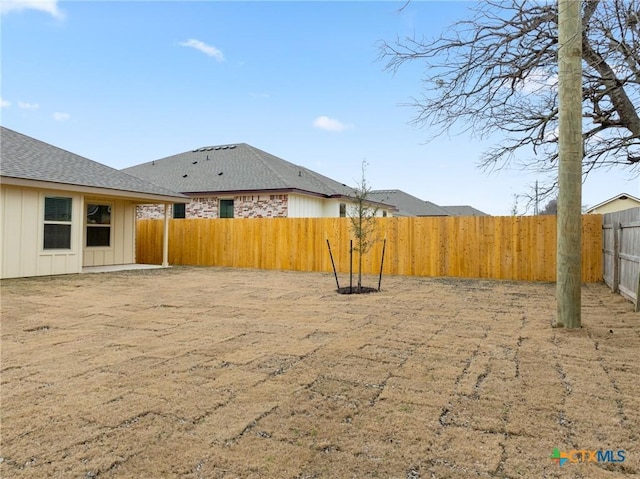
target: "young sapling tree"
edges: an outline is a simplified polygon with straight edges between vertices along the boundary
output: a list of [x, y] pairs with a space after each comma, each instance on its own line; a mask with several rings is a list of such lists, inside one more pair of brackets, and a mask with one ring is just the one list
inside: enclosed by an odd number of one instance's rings
[[352, 250], [358, 253], [358, 269], [357, 292], [362, 292], [362, 262], [363, 256], [368, 252], [378, 239], [377, 235], [375, 218], [379, 209], [372, 206], [369, 199], [372, 189], [367, 182], [365, 173], [368, 163], [363, 159], [361, 167], [361, 178], [354, 189], [353, 204], [349, 211], [348, 216], [350, 220], [353, 234], [355, 238], [355, 245]]

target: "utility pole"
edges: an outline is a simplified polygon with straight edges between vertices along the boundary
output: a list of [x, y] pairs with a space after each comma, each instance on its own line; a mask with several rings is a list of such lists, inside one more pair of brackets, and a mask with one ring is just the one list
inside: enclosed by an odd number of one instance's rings
[[558, 55], [559, 73], [559, 161], [558, 182], [559, 186], [557, 222], [557, 311], [556, 326], [572, 329], [581, 327], [581, 231], [582, 227], [581, 208], [581, 188], [583, 149], [582, 128], [582, 50], [581, 0], [558, 0], [559, 42]]

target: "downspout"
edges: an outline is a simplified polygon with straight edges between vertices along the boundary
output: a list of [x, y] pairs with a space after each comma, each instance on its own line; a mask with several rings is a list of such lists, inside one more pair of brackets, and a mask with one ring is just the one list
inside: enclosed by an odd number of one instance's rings
[[163, 254], [162, 267], [169, 267], [168, 258], [169, 234], [169, 210], [168, 205], [166, 202], [164, 205], [164, 217], [163, 240]]

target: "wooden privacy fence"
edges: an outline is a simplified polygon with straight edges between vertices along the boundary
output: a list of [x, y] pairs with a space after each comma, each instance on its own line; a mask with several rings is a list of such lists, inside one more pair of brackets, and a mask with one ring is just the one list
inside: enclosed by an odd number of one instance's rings
[[640, 208], [635, 208], [603, 215], [603, 251], [604, 281], [614, 292], [618, 292], [635, 303], [635, 311], [640, 311]]
[[[363, 274], [379, 274], [383, 239], [387, 239], [383, 273], [395, 275], [438, 276], [538, 281], [556, 281], [556, 216], [501, 217], [400, 217], [375, 219], [379, 240], [363, 259]], [[327, 247], [327, 238], [330, 242], [338, 272], [349, 272], [349, 242], [353, 237], [349, 218], [276, 218], [240, 219], [171, 219], [169, 226], [169, 263], [175, 265], [193, 265], [326, 272], [333, 271]], [[583, 219], [583, 257], [582, 278], [584, 282], [602, 281], [602, 220], [600, 215], [585, 215]], [[137, 263], [161, 264], [163, 220], [138, 220], [137, 225]], [[354, 270], [357, 263], [354, 252]]]

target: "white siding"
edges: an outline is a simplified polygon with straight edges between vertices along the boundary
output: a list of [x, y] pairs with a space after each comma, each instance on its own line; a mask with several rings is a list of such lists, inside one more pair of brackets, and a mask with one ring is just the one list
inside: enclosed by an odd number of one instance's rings
[[302, 195], [289, 194], [288, 201], [288, 217], [339, 217], [340, 210], [339, 205], [346, 202], [343, 200], [304, 196]]
[[324, 216], [324, 201], [322, 198], [318, 198], [292, 194], [288, 194], [287, 216], [292, 218], [301, 217], [320, 217]]
[[[83, 203], [82, 195], [58, 191], [51, 191], [0, 185], [0, 224], [1, 260], [0, 271], [3, 278], [73, 273], [81, 272], [82, 219]], [[43, 250], [44, 210], [44, 199], [46, 195], [72, 197], [71, 249], [67, 250]]]
[[[340, 199], [333, 199], [319, 198], [293, 194], [289, 194], [288, 203], [288, 217], [340, 217], [340, 204], [346, 204], [347, 216], [353, 214], [354, 204], [344, 198]], [[379, 208], [375, 216], [382, 217], [385, 210]], [[390, 210], [386, 210], [389, 217], [393, 215]]]
[[[102, 197], [89, 197], [85, 199], [84, 194], [5, 185], [0, 185], [0, 278], [7, 278], [76, 273], [82, 272], [82, 266], [125, 264], [135, 263], [135, 204], [127, 200]], [[44, 200], [46, 196], [68, 197], [72, 199], [71, 249], [67, 250], [47, 250], [43, 249], [44, 221]], [[111, 232], [111, 247], [86, 248], [85, 244], [86, 214], [85, 207], [86, 203], [103, 203], [112, 205]]]
[[330, 199], [324, 200], [323, 217], [340, 217], [340, 204], [346, 202], [343, 200]]
[[[354, 203], [347, 203], [347, 216], [352, 217], [356, 217], [357, 215], [357, 211], [356, 204]], [[376, 212], [375, 216], [378, 217], [383, 217], [385, 210], [387, 213], [387, 217], [392, 217], [393, 215], [391, 211], [385, 208], [383, 208], [379, 207]], [[375, 209], [372, 206], [371, 210]]]
[[[34, 190], [25, 190], [0, 185], [0, 219], [1, 262], [2, 278], [15, 277], [26, 275], [35, 275], [37, 270], [36, 258], [37, 248], [36, 242], [38, 237], [37, 225], [30, 222], [22, 222], [24, 216], [36, 218], [38, 214], [38, 192]], [[32, 253], [27, 255], [24, 251], [29, 251]]]

